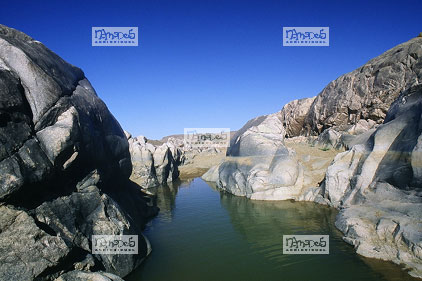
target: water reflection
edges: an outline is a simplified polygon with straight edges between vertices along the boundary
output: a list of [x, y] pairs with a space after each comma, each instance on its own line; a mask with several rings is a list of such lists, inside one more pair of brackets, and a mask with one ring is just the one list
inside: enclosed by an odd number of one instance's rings
[[[356, 254], [351, 246], [342, 241], [342, 234], [333, 226], [337, 210], [308, 202], [272, 201], [255, 201], [218, 191], [215, 187], [197, 178], [192, 181], [179, 181], [148, 190], [156, 195], [156, 203], [161, 210], [159, 215], [147, 225], [144, 233], [151, 242], [153, 249], [152, 254], [138, 269], [124, 279], [133, 281], [178, 280], [224, 281], [239, 280], [392, 280], [410, 280], [409, 276], [391, 263], [376, 261], [364, 258]], [[282, 236], [286, 234], [328, 234], [330, 238], [330, 255], [282, 255]]]
[[193, 179], [182, 180], [177, 179], [174, 181], [166, 184], [151, 188], [147, 189], [147, 192], [153, 195], [154, 204], [159, 207], [160, 211], [159, 215], [162, 220], [170, 222], [172, 220], [172, 216], [175, 205], [176, 198], [179, 188], [189, 188], [191, 183]]
[[[297, 234], [326, 234], [330, 235], [330, 242], [341, 241], [341, 233], [335, 229], [334, 222], [337, 211], [334, 209], [308, 202], [274, 201], [260, 201], [250, 200], [244, 197], [238, 197], [221, 191], [220, 196], [221, 205], [227, 210], [231, 223], [237, 232], [241, 234], [244, 239], [249, 242], [252, 247], [269, 259], [275, 261], [277, 266], [285, 266], [289, 265], [293, 262], [297, 262], [301, 263], [319, 258], [319, 255], [310, 255], [304, 256], [299, 260], [291, 260], [291, 257], [282, 253], [282, 239], [283, 235]], [[212, 183], [208, 183], [212, 189], [216, 189], [216, 186]]]
[[[231, 223], [238, 232], [258, 251], [269, 259], [276, 261], [278, 266], [285, 267], [300, 264], [319, 264], [318, 259], [322, 256], [316, 255], [300, 256], [300, 259], [282, 254], [282, 245], [279, 241], [283, 235], [290, 234], [326, 234], [330, 235], [330, 255], [340, 258], [345, 257], [344, 262], [340, 267], [344, 267], [348, 263], [353, 266], [358, 266], [360, 261], [372, 268], [373, 272], [381, 279], [392, 281], [400, 281], [404, 280], [413, 281], [420, 280], [410, 276], [398, 266], [390, 262], [364, 257], [354, 253], [353, 248], [342, 240], [343, 235], [335, 226], [334, 222], [338, 211], [335, 209], [310, 202], [278, 201], [260, 201], [250, 200], [244, 197], [240, 197], [234, 196], [225, 192], [220, 192], [221, 205], [227, 210], [230, 217]], [[215, 183], [207, 183], [213, 190], [217, 190]]]

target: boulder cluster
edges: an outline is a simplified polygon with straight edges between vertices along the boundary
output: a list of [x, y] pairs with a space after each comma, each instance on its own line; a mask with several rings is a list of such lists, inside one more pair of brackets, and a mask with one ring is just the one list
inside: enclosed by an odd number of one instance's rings
[[[410, 270], [411, 275], [422, 277], [422, 147], [422, 38], [418, 37], [395, 47], [370, 61], [361, 67], [332, 81], [316, 97], [289, 102], [280, 112], [251, 119], [234, 137], [227, 152], [226, 161], [212, 168], [202, 176], [204, 180], [215, 182], [218, 187], [232, 194], [260, 200], [284, 200], [288, 199], [314, 201], [341, 209], [336, 221], [337, 226], [345, 235], [345, 241], [354, 245], [359, 254], [405, 264]], [[321, 169], [324, 163], [312, 160], [313, 155], [301, 160], [293, 149], [288, 148], [286, 143], [295, 139], [306, 142], [311, 146], [324, 150], [337, 149], [346, 151], [338, 154], [326, 169]], [[311, 178], [322, 170], [325, 176], [317, 185]]]

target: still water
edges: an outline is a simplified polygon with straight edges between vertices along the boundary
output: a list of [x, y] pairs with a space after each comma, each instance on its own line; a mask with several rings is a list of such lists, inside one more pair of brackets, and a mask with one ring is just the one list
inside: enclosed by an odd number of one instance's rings
[[[180, 182], [156, 188], [157, 204], [160, 208], [160, 214], [148, 224], [144, 233], [151, 242], [153, 249], [152, 253], [140, 267], [124, 280], [133, 281], [182, 281], [267, 280], [417, 280], [410, 277], [397, 266], [391, 263], [361, 257], [356, 254], [351, 246], [342, 241], [342, 234], [333, 226], [337, 210], [312, 203], [283, 201], [254, 201], [221, 192], [199, 178], [188, 181]], [[330, 234], [330, 255], [282, 255], [282, 238], [283, 234]]]

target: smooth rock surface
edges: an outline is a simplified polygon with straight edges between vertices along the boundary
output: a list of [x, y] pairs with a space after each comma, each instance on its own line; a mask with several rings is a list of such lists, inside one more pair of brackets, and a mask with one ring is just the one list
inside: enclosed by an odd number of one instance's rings
[[222, 163], [212, 168], [201, 177], [205, 180], [216, 182], [218, 187], [231, 193], [240, 196], [245, 196], [252, 199], [267, 200], [277, 200], [290, 199], [300, 194], [303, 178], [303, 170], [296, 158], [294, 151], [285, 147], [284, 142], [285, 131], [281, 119], [275, 114], [255, 118], [246, 123], [233, 137], [230, 147], [227, 151], [228, 158]]

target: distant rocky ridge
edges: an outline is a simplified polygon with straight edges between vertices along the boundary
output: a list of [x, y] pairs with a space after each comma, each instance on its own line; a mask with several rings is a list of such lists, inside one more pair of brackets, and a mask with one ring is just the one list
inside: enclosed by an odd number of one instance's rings
[[220, 148], [206, 147], [192, 147], [184, 143], [184, 135], [176, 135], [164, 137], [160, 141], [147, 139], [143, 136], [133, 137], [129, 132], [125, 132], [129, 145], [129, 149], [133, 168], [130, 178], [144, 189], [146, 189], [160, 185], [164, 185], [177, 179], [180, 175], [179, 168], [181, 166], [190, 164], [195, 167], [194, 161], [195, 157], [199, 156], [203, 157], [216, 155], [223, 152]]
[[[354, 71], [344, 75], [332, 82], [315, 98], [299, 100], [288, 103], [280, 112], [255, 118], [249, 121], [237, 132], [228, 149], [226, 161], [212, 168], [202, 176], [204, 180], [215, 182], [219, 188], [236, 195], [262, 200], [284, 200], [288, 199], [312, 201], [342, 209], [336, 221], [337, 227], [345, 233], [345, 241], [354, 245], [360, 254], [405, 264], [413, 276], [422, 277], [422, 241], [421, 200], [422, 196], [420, 175], [422, 156], [419, 152], [422, 127], [421, 119], [422, 39], [418, 37], [393, 48]], [[313, 159], [311, 165], [304, 165], [309, 159], [301, 160], [293, 149], [287, 147], [285, 137], [306, 142], [323, 150], [335, 148], [348, 151], [338, 154], [327, 170], [321, 170], [327, 163]], [[325, 179], [318, 185], [311, 179], [322, 172], [326, 173]]]
[[[67, 63], [39, 42], [16, 30], [0, 25], [0, 244], [0, 280], [94, 280], [119, 280], [138, 266], [151, 250], [148, 242], [142, 235], [142, 229], [148, 218], [157, 213], [157, 209], [149, 206], [148, 199], [140, 191], [139, 187], [130, 183], [128, 179], [132, 169], [128, 142], [119, 124], [100, 99], [80, 69]], [[123, 234], [134, 234], [139, 236], [138, 255], [91, 254], [91, 241], [94, 234], [118, 235]]]

